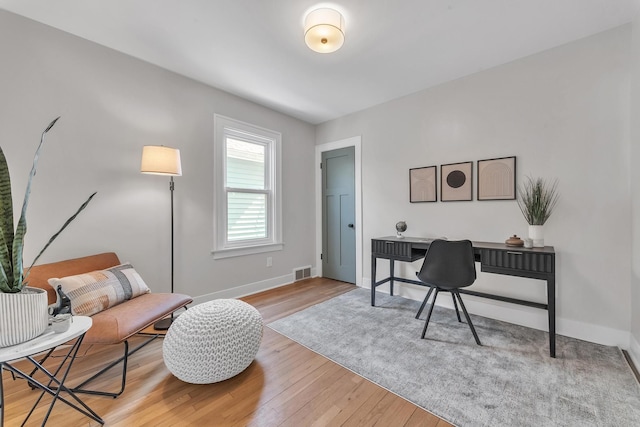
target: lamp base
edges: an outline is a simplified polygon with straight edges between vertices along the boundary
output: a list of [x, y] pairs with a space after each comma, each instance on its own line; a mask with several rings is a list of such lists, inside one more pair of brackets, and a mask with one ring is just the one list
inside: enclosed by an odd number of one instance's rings
[[168, 330], [172, 323], [174, 319], [173, 317], [171, 317], [160, 320], [154, 324], [154, 329], [157, 330]]

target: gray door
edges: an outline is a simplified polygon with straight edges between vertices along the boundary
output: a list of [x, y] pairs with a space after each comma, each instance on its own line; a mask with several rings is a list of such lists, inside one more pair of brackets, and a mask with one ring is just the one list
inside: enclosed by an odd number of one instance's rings
[[355, 235], [355, 147], [347, 147], [322, 153], [322, 260], [323, 276], [328, 278], [356, 284], [355, 262], [356, 258]]

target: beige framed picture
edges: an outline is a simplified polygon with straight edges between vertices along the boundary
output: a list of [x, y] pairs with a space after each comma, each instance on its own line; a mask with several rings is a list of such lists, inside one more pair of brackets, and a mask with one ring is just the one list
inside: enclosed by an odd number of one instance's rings
[[437, 201], [437, 166], [429, 166], [427, 167], [413, 168], [409, 170], [410, 180], [410, 203], [433, 202]]
[[477, 180], [478, 184], [477, 193], [477, 200], [512, 200], [516, 199], [516, 156], [482, 160], [477, 161]]
[[473, 198], [472, 190], [473, 186], [472, 174], [473, 162], [460, 162], [462, 163], [445, 164], [440, 166], [441, 201], [471, 201]]

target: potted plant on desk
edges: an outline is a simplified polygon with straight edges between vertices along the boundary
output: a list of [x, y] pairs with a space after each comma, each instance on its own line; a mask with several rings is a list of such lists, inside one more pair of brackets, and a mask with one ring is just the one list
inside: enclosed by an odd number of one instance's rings
[[[14, 231], [14, 217], [10, 175], [5, 156], [0, 146], [0, 347], [12, 346], [32, 339], [44, 332], [48, 325], [48, 299], [46, 291], [38, 288], [28, 288], [27, 283], [28, 269], [25, 276], [23, 261], [24, 238], [27, 230], [26, 212], [30, 194], [32, 180], [36, 170], [39, 154], [47, 133], [57, 123], [58, 117], [49, 124], [42, 134], [41, 139], [34, 156], [32, 168], [29, 177], [22, 207], [17, 226]], [[75, 218], [88, 204], [95, 194], [95, 191], [49, 240], [34, 260], [32, 266], [53, 241]]]
[[543, 226], [550, 216], [558, 200], [557, 184], [557, 180], [550, 183], [541, 178], [535, 178], [527, 177], [527, 181], [519, 187], [517, 202], [525, 218], [529, 225], [529, 236], [533, 241], [533, 247], [544, 247], [544, 239]]

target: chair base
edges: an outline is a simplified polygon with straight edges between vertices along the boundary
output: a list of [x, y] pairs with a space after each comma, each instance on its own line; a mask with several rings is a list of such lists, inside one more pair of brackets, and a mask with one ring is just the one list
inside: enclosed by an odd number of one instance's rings
[[443, 289], [435, 287], [431, 287], [420, 308], [416, 317], [417, 320], [426, 305], [431, 294], [435, 289], [435, 294], [428, 313], [421, 337], [424, 340], [426, 333], [436, 300], [439, 292], [443, 291], [451, 293], [459, 322], [461, 322], [460, 314], [459, 313], [456, 298], [459, 302], [468, 324], [471, 330], [477, 345], [481, 346], [482, 345], [477, 334], [466, 308], [458, 291], [454, 289]]
[[[429, 291], [428, 291], [427, 295], [423, 301], [419, 310], [415, 317], [418, 320], [420, 316], [425, 307], [430, 296], [435, 288], [431, 286]], [[452, 292], [452, 297], [454, 306], [458, 320], [458, 322], [462, 323], [459, 311], [457, 302], [455, 297]]]
[[[103, 396], [115, 398], [121, 395], [124, 391], [126, 383], [127, 366], [129, 357], [153, 341], [161, 335], [158, 334], [153, 334], [145, 341], [130, 351], [129, 350], [129, 345], [128, 340], [124, 340], [124, 352], [123, 356], [109, 364], [97, 373], [73, 388], [72, 389], [75, 393], [79, 393]], [[119, 391], [115, 392], [111, 392], [95, 390], [85, 389], [83, 387], [120, 363], [122, 363], [122, 367], [121, 386]]]

